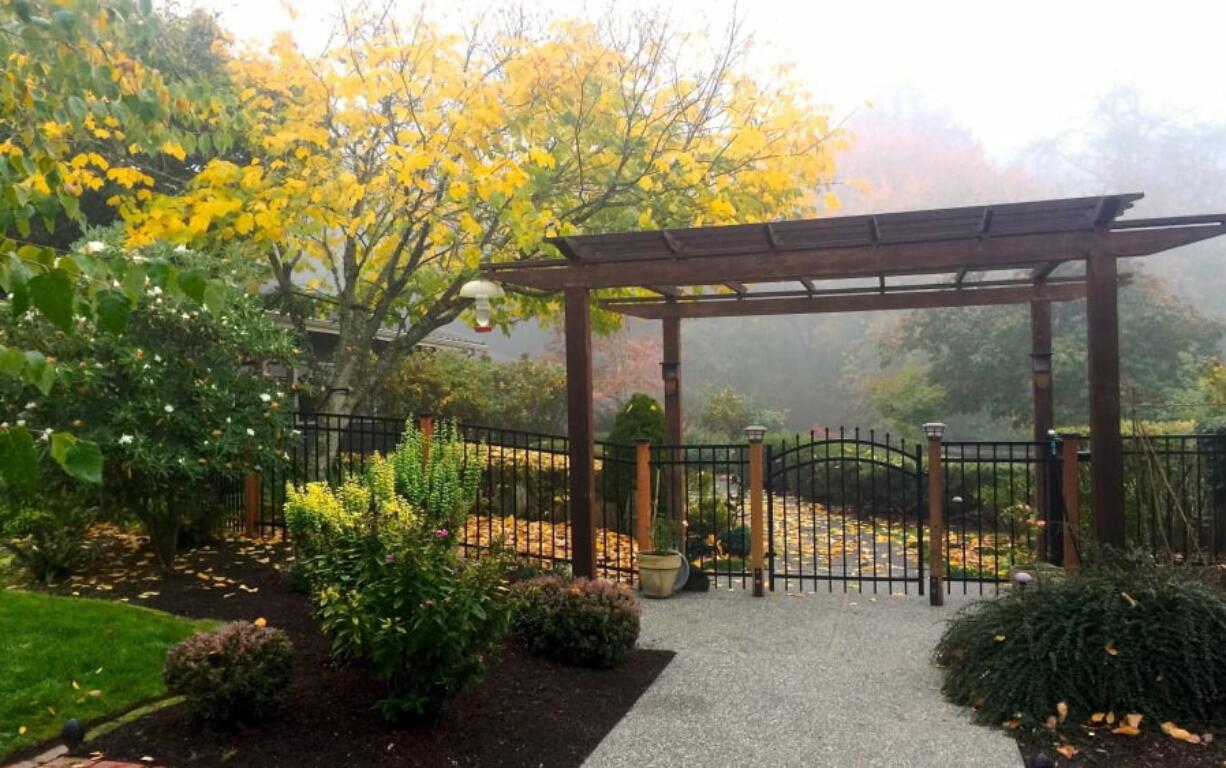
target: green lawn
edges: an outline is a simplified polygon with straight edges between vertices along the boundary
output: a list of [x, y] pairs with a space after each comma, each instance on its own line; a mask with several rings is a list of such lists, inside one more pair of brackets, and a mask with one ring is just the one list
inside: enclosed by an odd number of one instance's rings
[[0, 763], [6, 755], [56, 736], [65, 720], [73, 717], [86, 721], [124, 710], [140, 702], [165, 694], [161, 673], [167, 647], [196, 631], [212, 628], [212, 623], [188, 621], [160, 612], [121, 603], [59, 597], [5, 590], [0, 595]]

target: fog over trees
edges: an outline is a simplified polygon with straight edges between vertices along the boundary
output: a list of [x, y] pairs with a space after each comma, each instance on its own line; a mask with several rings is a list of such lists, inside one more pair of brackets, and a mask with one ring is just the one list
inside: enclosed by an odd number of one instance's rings
[[[745, 393], [760, 407], [787, 410], [789, 427], [801, 430], [842, 424], [913, 431], [923, 418], [943, 418], [962, 436], [1024, 435], [1029, 419], [1029, 311], [1026, 305], [888, 313], [694, 321], [686, 323], [684, 359], [691, 402], [725, 383]], [[901, 93], [850, 118], [855, 146], [840, 158], [842, 213], [864, 213], [1142, 190], [1147, 195], [1129, 215], [1153, 216], [1226, 210], [1226, 125], [1202, 124], [1187, 116], [1164, 114], [1149, 107], [1140, 93], [1119, 89], [1104, 96], [1083, 121], [1060, 135], [1041, 138], [1010, 163], [994, 160], [953, 114], [928, 105], [914, 93]], [[1226, 316], [1226, 246], [1213, 241], [1123, 266], [1137, 276], [1121, 297], [1123, 370], [1131, 415], [1146, 419], [1205, 418], [1196, 386], [1223, 343], [1221, 319]], [[1062, 424], [1081, 424], [1085, 414], [1084, 302], [1072, 302], [1057, 309], [1055, 327], [1057, 417]]]

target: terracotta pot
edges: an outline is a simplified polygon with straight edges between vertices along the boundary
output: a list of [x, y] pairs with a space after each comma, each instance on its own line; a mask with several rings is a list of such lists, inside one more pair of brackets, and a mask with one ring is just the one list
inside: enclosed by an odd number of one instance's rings
[[673, 552], [667, 553], [639, 553], [638, 558], [641, 590], [644, 596], [651, 598], [668, 598], [673, 592], [677, 581], [678, 573], [682, 566], [683, 560], [679, 552]]

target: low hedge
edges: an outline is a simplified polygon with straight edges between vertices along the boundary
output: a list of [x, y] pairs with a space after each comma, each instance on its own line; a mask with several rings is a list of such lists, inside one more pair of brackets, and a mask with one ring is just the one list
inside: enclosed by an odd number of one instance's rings
[[212, 632], [195, 635], [173, 646], [168, 652], [163, 675], [169, 691], [186, 696], [187, 707], [196, 720], [222, 725], [257, 722], [274, 718], [282, 712], [293, 663], [293, 647], [285, 632], [245, 622], [232, 622]]
[[580, 579], [565, 581], [555, 576], [540, 576], [512, 586], [513, 615], [511, 632], [514, 639], [532, 653], [571, 665], [604, 669], [618, 667], [633, 653], [640, 629], [640, 612], [630, 591], [624, 587], [596, 580]]

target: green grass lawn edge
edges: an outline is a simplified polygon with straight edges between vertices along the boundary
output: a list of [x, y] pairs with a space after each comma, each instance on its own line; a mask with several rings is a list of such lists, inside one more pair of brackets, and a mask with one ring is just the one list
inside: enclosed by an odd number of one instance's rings
[[54, 596], [14, 590], [0, 590], [0, 699], [0, 763], [12, 755], [57, 737], [63, 723], [72, 718], [87, 722], [114, 715], [166, 694], [161, 675], [166, 651], [173, 644], [196, 632], [214, 628], [217, 622], [190, 620], [139, 606], [118, 602]]

